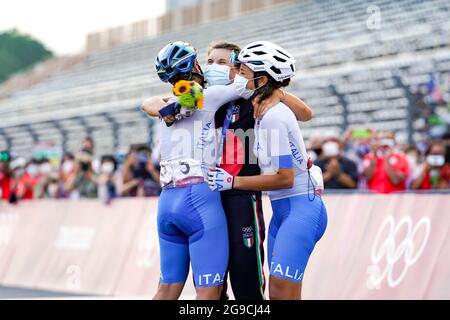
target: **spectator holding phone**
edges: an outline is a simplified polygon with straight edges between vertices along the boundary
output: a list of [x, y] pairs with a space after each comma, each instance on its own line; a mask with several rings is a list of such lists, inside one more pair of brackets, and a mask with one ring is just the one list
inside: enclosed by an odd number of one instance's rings
[[53, 171], [45, 176], [41, 178], [40, 182], [37, 185], [35, 189], [35, 199], [55, 199], [62, 198], [60, 191], [60, 186], [59, 182], [60, 182], [57, 172]]
[[357, 187], [358, 173], [356, 163], [342, 155], [340, 140], [337, 138], [327, 138], [322, 145], [322, 157], [316, 163], [322, 170], [323, 174], [324, 184], [326, 189], [354, 189]]
[[430, 145], [426, 153], [425, 161], [422, 165], [417, 175], [413, 179], [411, 185], [411, 189], [427, 190], [436, 189], [448, 189], [450, 181], [450, 164], [446, 162], [445, 155], [446, 157], [446, 145], [441, 141], [433, 141]]
[[370, 153], [364, 157], [363, 166], [363, 173], [367, 180], [368, 189], [380, 193], [389, 193], [399, 191], [404, 191], [406, 188], [406, 179], [409, 174], [409, 166], [406, 157], [402, 154], [395, 151], [395, 147], [396, 145], [394, 133], [391, 131], [383, 131], [375, 134], [372, 143]]
[[145, 145], [136, 145], [131, 147], [122, 169], [122, 176], [123, 182], [121, 195], [130, 197], [143, 196], [159, 196], [161, 189], [159, 183], [159, 172], [153, 162], [149, 148]]
[[67, 184], [68, 186], [68, 191], [71, 192], [76, 190], [78, 194], [74, 197], [89, 198], [97, 198], [98, 194], [97, 184], [98, 184], [96, 175], [93, 170], [92, 165], [92, 153], [90, 149], [83, 149], [80, 153], [77, 160], [75, 164], [74, 173], [69, 179]]
[[58, 190], [58, 182], [59, 178], [57, 173], [54, 169], [51, 163], [47, 159], [43, 159], [39, 165], [39, 175], [36, 184], [34, 188], [34, 198], [38, 199], [47, 198], [53, 198], [51, 199], [57, 198]]
[[101, 158], [100, 170], [100, 174], [98, 180], [99, 185], [98, 188], [100, 198], [104, 203], [109, 204], [113, 199], [117, 197], [116, 174], [117, 167], [117, 163], [113, 155], [106, 155]]
[[[364, 127], [353, 127], [347, 129], [343, 136], [342, 142], [343, 148], [347, 156], [352, 160], [358, 163], [369, 153], [371, 148], [370, 144], [373, 134], [372, 129]], [[359, 170], [360, 172], [363, 170]]]
[[11, 184], [10, 198], [9, 199], [10, 203], [15, 203], [20, 200], [33, 200], [33, 190], [35, 186], [37, 181], [37, 177], [39, 173], [39, 168], [36, 161], [32, 160], [28, 162], [23, 158], [16, 158], [11, 164], [12, 172], [13, 172]]
[[69, 184], [70, 178], [75, 175], [75, 168], [76, 160], [74, 155], [69, 152], [65, 152], [61, 160], [58, 172], [59, 176], [59, 188], [58, 193], [60, 198], [71, 198], [71, 193], [69, 190]]

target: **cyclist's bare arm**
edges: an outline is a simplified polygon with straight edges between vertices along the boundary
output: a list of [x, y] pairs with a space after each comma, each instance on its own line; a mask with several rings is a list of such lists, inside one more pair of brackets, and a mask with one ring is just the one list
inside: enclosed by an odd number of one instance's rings
[[302, 100], [296, 96], [290, 93], [286, 92], [285, 93], [284, 97], [281, 101], [283, 102], [292, 110], [298, 121], [306, 122], [311, 120], [313, 116], [313, 114], [311, 108]]
[[267, 111], [281, 101], [291, 109], [298, 121], [306, 122], [312, 119], [313, 114], [311, 109], [306, 103], [296, 96], [281, 89], [277, 89], [275, 93], [271, 99], [267, 99], [260, 104], [257, 98], [253, 100], [254, 110], [254, 117], [259, 119], [262, 118]]
[[159, 117], [159, 111], [166, 105], [170, 98], [170, 97], [163, 98], [158, 96], [157, 96], [146, 99], [142, 105], [142, 110], [150, 116], [153, 117]]

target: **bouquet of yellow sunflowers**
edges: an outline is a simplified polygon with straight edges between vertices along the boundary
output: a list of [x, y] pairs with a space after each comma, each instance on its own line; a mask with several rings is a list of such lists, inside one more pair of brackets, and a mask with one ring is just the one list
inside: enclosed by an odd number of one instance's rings
[[197, 109], [197, 108], [201, 110], [203, 106], [203, 89], [200, 84], [194, 81], [181, 80], [174, 85], [173, 90], [173, 94], [179, 98], [178, 102], [182, 108], [191, 109]]
[[[202, 109], [203, 105], [204, 97], [203, 93], [204, 91], [200, 84], [194, 81], [181, 80], [176, 83], [173, 88], [173, 94], [178, 97], [178, 101], [171, 104], [167, 106], [160, 110], [160, 116], [163, 118], [168, 115], [173, 115], [177, 121], [178, 120], [189, 117], [193, 115], [197, 109]], [[174, 122], [166, 122], [167, 126], [171, 126]]]

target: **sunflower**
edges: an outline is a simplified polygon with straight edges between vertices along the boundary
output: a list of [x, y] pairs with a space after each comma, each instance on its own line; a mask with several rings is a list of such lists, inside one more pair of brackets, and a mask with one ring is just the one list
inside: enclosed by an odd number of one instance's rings
[[179, 101], [180, 105], [186, 108], [193, 108], [198, 107], [198, 109], [202, 109], [203, 105], [203, 89], [200, 84], [194, 81], [181, 80], [174, 85], [173, 90], [174, 95], [179, 97]]
[[184, 94], [189, 91], [190, 87], [190, 81], [182, 80], [181, 80], [174, 85], [173, 91], [174, 95], [179, 96], [180, 96], [183, 94]]

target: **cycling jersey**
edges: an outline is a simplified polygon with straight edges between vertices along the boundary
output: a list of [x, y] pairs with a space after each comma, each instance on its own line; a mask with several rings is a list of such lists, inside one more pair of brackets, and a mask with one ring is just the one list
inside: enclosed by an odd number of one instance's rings
[[160, 245], [161, 283], [184, 283], [189, 271], [189, 262], [191, 262], [196, 287], [207, 287], [221, 285], [227, 268], [228, 260], [228, 234], [226, 218], [222, 207], [220, 195], [211, 191], [206, 183], [202, 183], [179, 187], [179, 182], [202, 173], [205, 175], [208, 167], [215, 164], [216, 156], [216, 145], [214, 119], [214, 115], [218, 108], [224, 104], [239, 98], [233, 86], [216, 86], [204, 90], [204, 104], [202, 109], [197, 111], [192, 117], [174, 123], [169, 129], [163, 121], [160, 125], [161, 147], [161, 164], [165, 164], [166, 173], [162, 177], [163, 182], [170, 185], [169, 180], [173, 180], [172, 184], [175, 188], [164, 188], [159, 199], [158, 214], [158, 232]]
[[[240, 190], [233, 189], [221, 192], [223, 207], [227, 218], [229, 237], [229, 261], [228, 268], [229, 280], [236, 300], [263, 300], [265, 288], [264, 261], [264, 252], [265, 226], [261, 199], [262, 195], [260, 191]], [[222, 106], [216, 113], [215, 118], [216, 128], [220, 128], [221, 134], [224, 135], [224, 128], [228, 129], [226, 133], [226, 138], [223, 144], [222, 161], [220, 167], [235, 176], [255, 176], [260, 174], [260, 169], [257, 163], [257, 159], [253, 153], [255, 119], [253, 115], [254, 110], [251, 101], [240, 99]], [[228, 284], [226, 275], [222, 295], [223, 300], [227, 299], [226, 293]]]
[[319, 182], [312, 176], [308, 176], [307, 163], [307, 154], [302, 134], [297, 121], [292, 111], [282, 103], [280, 103], [268, 110], [261, 120], [256, 122], [255, 129], [256, 142], [254, 145], [254, 151], [256, 155], [263, 174], [275, 174], [279, 168], [294, 168], [295, 172], [294, 188], [275, 190], [268, 193], [271, 200], [275, 200], [295, 195], [314, 193], [314, 189], [318, 186]]
[[215, 164], [216, 158], [216, 140], [214, 118], [215, 112], [224, 104], [231, 101], [237, 100], [239, 97], [233, 86], [214, 86], [204, 90], [204, 101], [203, 108], [194, 113], [194, 115], [181, 121], [175, 122], [170, 128], [162, 121], [160, 122], [161, 152], [161, 161], [170, 161], [184, 159], [194, 159], [200, 161], [205, 175], [208, 167]]
[[294, 183], [293, 188], [269, 191], [273, 212], [273, 214], [269, 228], [268, 251], [270, 275], [295, 282], [302, 282], [306, 266], [313, 249], [324, 233], [327, 225], [327, 213], [318, 189], [323, 189], [323, 181], [320, 168], [314, 166], [309, 173], [306, 150], [301, 132], [297, 121], [292, 111], [284, 103], [279, 103], [268, 111], [261, 120], [256, 123], [255, 128], [256, 142], [254, 148], [263, 174], [276, 174], [279, 169], [294, 169]]

